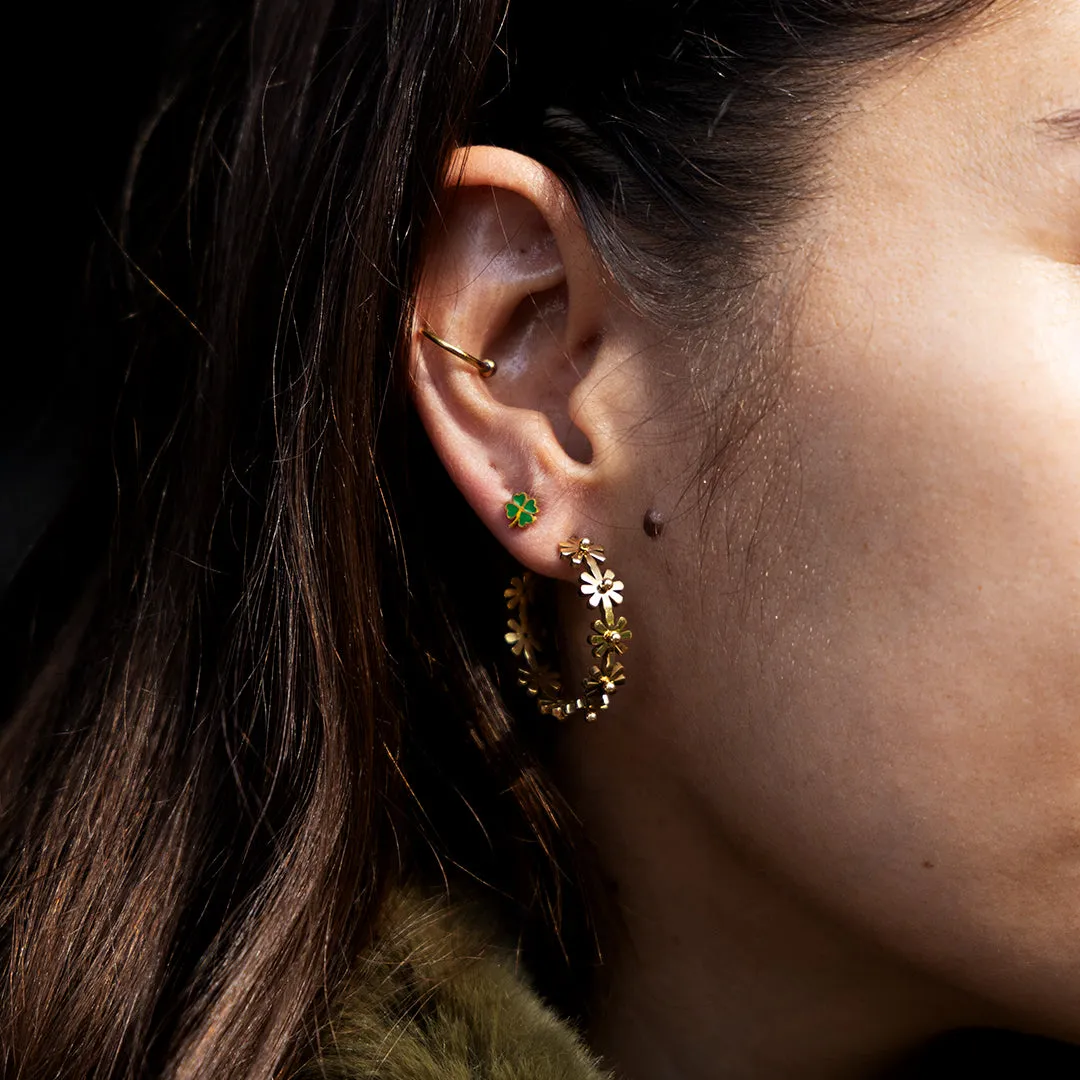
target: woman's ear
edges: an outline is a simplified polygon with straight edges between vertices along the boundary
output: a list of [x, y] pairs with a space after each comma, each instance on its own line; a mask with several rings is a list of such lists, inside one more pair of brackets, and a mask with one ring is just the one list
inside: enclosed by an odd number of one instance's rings
[[[603, 500], [601, 460], [607, 424], [602, 396], [589, 392], [598, 375], [614, 294], [588, 243], [573, 201], [551, 173], [536, 161], [502, 148], [472, 147], [455, 154], [439, 204], [440, 213], [428, 238], [411, 351], [411, 385], [418, 413], [448, 473], [481, 519], [523, 565], [548, 576], [571, 577], [574, 571], [558, 558], [558, 541], [587, 530]], [[495, 362], [496, 372], [488, 377], [423, 334], [424, 328], [467, 353]], [[536, 502], [536, 518], [525, 527], [511, 519], [506, 505], [522, 491]]]

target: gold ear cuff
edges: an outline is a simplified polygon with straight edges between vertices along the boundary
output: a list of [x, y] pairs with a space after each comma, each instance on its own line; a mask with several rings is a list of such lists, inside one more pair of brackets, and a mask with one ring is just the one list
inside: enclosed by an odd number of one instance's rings
[[538, 658], [541, 648], [530, 620], [530, 608], [533, 602], [534, 577], [528, 572], [512, 579], [510, 587], [504, 591], [508, 609], [516, 612], [516, 618], [508, 619], [508, 631], [504, 636], [514, 655], [524, 660], [524, 666], [519, 669], [519, 682], [537, 701], [541, 713], [563, 720], [578, 712], [584, 712], [586, 721], [596, 721], [599, 711], [608, 709], [612, 697], [625, 681], [626, 673], [619, 658], [627, 651], [633, 636], [625, 618], [615, 616], [615, 606], [622, 603], [624, 586], [611, 569], [601, 569], [600, 563], [607, 561], [604, 549], [587, 538], [572, 537], [559, 543], [559, 554], [577, 566], [586, 565], [580, 576], [580, 591], [592, 609], [602, 609], [602, 617], [593, 621], [587, 641], [595, 662], [583, 680], [581, 697], [564, 697], [560, 676]]
[[489, 359], [479, 358], [447, 342], [439, 337], [426, 326], [420, 328], [420, 333], [441, 348], [458, 358], [476, 367], [482, 377], [486, 378], [495, 374], [497, 369], [496, 363]]

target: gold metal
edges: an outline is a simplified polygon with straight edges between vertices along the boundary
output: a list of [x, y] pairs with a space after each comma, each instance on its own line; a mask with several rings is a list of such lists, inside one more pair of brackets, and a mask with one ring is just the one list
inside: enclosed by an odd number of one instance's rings
[[530, 572], [514, 578], [504, 593], [508, 609], [517, 613], [508, 622], [508, 631], [504, 636], [514, 655], [523, 658], [525, 666], [518, 669], [518, 681], [537, 701], [540, 712], [562, 721], [581, 711], [587, 721], [596, 721], [599, 712], [609, 708], [613, 696], [626, 680], [626, 673], [619, 658], [626, 653], [633, 636], [625, 617], [615, 617], [614, 608], [623, 601], [624, 585], [611, 570], [600, 566], [606, 559], [604, 549], [587, 538], [572, 537], [559, 543], [560, 556], [585, 569], [580, 575], [580, 590], [592, 609], [602, 608], [602, 617], [593, 621], [587, 641], [595, 661], [582, 683], [582, 694], [577, 697], [564, 697], [560, 677], [540, 660], [542, 644], [530, 620], [529, 611], [534, 599], [535, 580]]
[[475, 366], [478, 370], [481, 376], [486, 378], [495, 374], [497, 369], [496, 363], [489, 359], [479, 358], [447, 342], [439, 337], [425, 325], [420, 328], [420, 333], [441, 348], [458, 358]]

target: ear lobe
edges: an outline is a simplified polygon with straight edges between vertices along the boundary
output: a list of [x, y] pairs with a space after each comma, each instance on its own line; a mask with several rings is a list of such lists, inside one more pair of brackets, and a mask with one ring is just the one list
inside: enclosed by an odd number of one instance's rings
[[[460, 152], [448, 174], [454, 178], [440, 202], [441, 215], [428, 239], [411, 360], [411, 384], [417, 409], [440, 459], [474, 510], [519, 561], [539, 573], [572, 579], [574, 571], [558, 557], [558, 542], [586, 528], [593, 517], [582, 513], [594, 483], [589, 408], [578, 406], [602, 336], [609, 296], [572, 202], [551, 174], [536, 162], [504, 149], [482, 147]], [[497, 369], [490, 379], [419, 332], [423, 327], [468, 353], [494, 361]], [[535, 520], [506, 508], [523, 491], [536, 502]]]

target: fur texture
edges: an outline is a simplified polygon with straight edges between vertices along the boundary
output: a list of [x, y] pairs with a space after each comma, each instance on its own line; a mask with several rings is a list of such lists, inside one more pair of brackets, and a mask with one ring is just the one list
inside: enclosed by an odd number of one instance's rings
[[491, 943], [476, 910], [450, 906], [442, 899], [427, 899], [413, 891], [400, 893], [387, 907], [377, 945], [359, 963], [337, 1005], [333, 1022], [323, 1034], [321, 1055], [299, 1071], [301, 1080], [596, 1080], [612, 1080], [591, 1057], [572, 1028], [547, 1007], [529, 985], [514, 951]]

